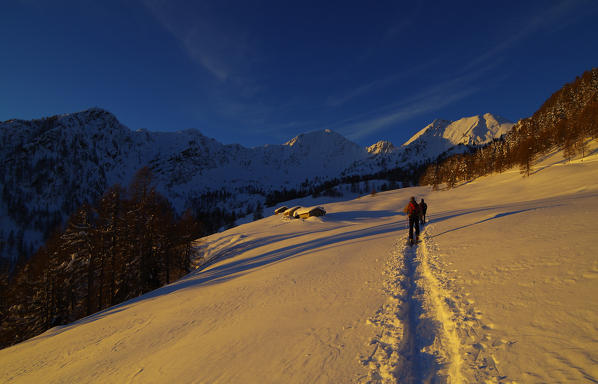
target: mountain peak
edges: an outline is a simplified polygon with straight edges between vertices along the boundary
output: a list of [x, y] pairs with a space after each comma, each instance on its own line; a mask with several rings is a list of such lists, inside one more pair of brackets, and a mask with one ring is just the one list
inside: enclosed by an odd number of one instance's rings
[[98, 107], [92, 107], [85, 110], [77, 112], [63, 114], [58, 116], [59, 118], [64, 117], [72, 117], [76, 116], [80, 117], [84, 116], [93, 119], [100, 119], [117, 120], [116, 116], [108, 110]]
[[367, 152], [374, 155], [377, 154], [384, 154], [393, 152], [396, 148], [391, 142], [383, 140], [382, 140], [368, 147], [367, 148]]
[[288, 146], [305, 145], [319, 145], [322, 140], [328, 143], [332, 141], [344, 142], [349, 140], [340, 134], [329, 129], [324, 129], [300, 134], [292, 139], [283, 144]]
[[512, 128], [513, 124], [505, 119], [486, 113], [487, 114], [466, 117], [449, 124], [444, 131], [442, 137], [447, 139], [455, 145], [461, 144], [472, 145], [481, 145], [501, 136]]
[[438, 132], [442, 132], [451, 122], [447, 120], [441, 119], [435, 119], [432, 123], [428, 125], [419, 131], [401, 146], [405, 147], [408, 146], [424, 135], [433, 136], [437, 136]]
[[437, 119], [414, 135], [413, 137], [403, 144], [403, 146], [408, 146], [414, 143], [440, 139], [446, 141], [446, 144], [453, 146], [461, 144], [472, 145], [478, 145], [486, 143], [501, 136], [512, 128], [514, 124], [503, 118], [486, 112], [484, 115], [476, 115], [462, 118], [452, 122], [447, 120]]
[[481, 145], [487, 143], [496, 138], [500, 137], [511, 129], [515, 125], [504, 118], [488, 113], [481, 115], [476, 115], [462, 118], [456, 121], [452, 121], [441, 119], [436, 119], [417, 133], [402, 145], [403, 148], [413, 154], [421, 160], [433, 158], [446, 151], [453, 150], [457, 146], [461, 144], [466, 145]]

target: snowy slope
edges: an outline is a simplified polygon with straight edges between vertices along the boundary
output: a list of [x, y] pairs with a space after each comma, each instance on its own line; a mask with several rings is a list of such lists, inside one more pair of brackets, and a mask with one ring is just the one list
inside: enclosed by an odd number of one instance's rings
[[[593, 142], [591, 156], [566, 164], [559, 153], [544, 158], [530, 178], [522, 178], [517, 170], [485, 177], [448, 191], [431, 191], [426, 187], [406, 188], [344, 202], [323, 204], [328, 214], [322, 218], [287, 220], [273, 216], [204, 238], [198, 245], [214, 263], [166, 287], [67, 326], [55, 328], [31, 340], [0, 351], [0, 381], [10, 383], [42, 382], [155, 383], [271, 383], [426, 382], [593, 382], [598, 380], [598, 302], [592, 299], [598, 290], [597, 233], [598, 195], [598, 143]], [[421, 243], [413, 248], [406, 246], [406, 221], [401, 209], [411, 195], [427, 199], [430, 223], [424, 229]]]
[[[315, 185], [342, 175], [369, 174], [425, 158], [438, 156], [447, 146], [435, 147], [430, 143], [425, 152], [405, 150], [399, 151], [389, 142], [379, 142], [366, 150], [329, 129], [302, 134], [285, 143], [248, 148], [238, 145], [224, 145], [193, 130], [166, 133], [162, 132], [132, 131], [120, 123], [115, 116], [102, 109], [95, 108], [86, 111], [30, 121], [12, 120], [0, 123], [0, 163], [7, 165], [0, 172], [0, 186], [2, 193], [0, 204], [0, 241], [7, 241], [10, 246], [3, 249], [1, 255], [17, 258], [21, 253], [31, 254], [41, 243], [45, 234], [55, 228], [82, 203], [95, 201], [110, 185], [128, 186], [136, 171], [145, 166], [151, 167], [158, 190], [170, 200], [179, 213], [188, 208], [204, 209], [196, 205], [203, 204], [214, 210], [216, 204], [238, 216], [246, 214], [247, 209], [265, 201], [264, 195], [271, 191], [298, 189], [306, 182]], [[450, 134], [454, 136], [459, 132], [459, 140], [474, 143], [498, 134], [488, 122], [495, 121], [488, 117], [483, 125], [470, 122], [470, 129], [452, 130]], [[214, 191], [227, 193], [223, 201], [203, 201], [201, 194]], [[421, 136], [412, 145], [421, 148]]]

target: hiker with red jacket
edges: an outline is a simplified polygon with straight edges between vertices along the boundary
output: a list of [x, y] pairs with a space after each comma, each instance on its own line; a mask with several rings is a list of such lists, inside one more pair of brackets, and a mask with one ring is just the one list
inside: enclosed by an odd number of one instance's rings
[[[419, 225], [420, 217], [421, 213], [420, 208], [414, 197], [411, 197], [410, 201], [404, 209], [404, 212], [408, 215], [409, 219], [409, 240], [410, 246], [418, 242], [420, 230]], [[414, 242], [413, 234], [414, 226], [415, 228], [415, 240]]]

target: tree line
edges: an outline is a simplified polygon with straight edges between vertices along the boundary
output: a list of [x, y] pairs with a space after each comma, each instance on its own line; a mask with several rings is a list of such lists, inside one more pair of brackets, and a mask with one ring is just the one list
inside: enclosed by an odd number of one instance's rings
[[529, 176], [536, 161], [554, 150], [563, 150], [565, 158], [569, 161], [576, 156], [585, 156], [587, 152], [587, 139], [598, 138], [598, 68], [586, 72], [572, 83], [566, 85], [554, 94], [530, 117], [519, 121], [510, 132], [482, 147], [475, 148], [468, 152], [438, 159], [427, 167], [420, 180], [421, 185], [432, 185], [435, 189], [444, 182], [449, 189], [460, 183], [496, 172], [499, 173], [518, 166], [523, 175]]
[[202, 228], [190, 213], [185, 213], [178, 218], [168, 200], [158, 193], [152, 184], [151, 170], [144, 168], [138, 172], [127, 190], [118, 185], [109, 188], [95, 205], [84, 204], [72, 214], [64, 228], [52, 234], [46, 244], [27, 261], [19, 264], [11, 275], [5, 274], [0, 285], [0, 347], [11, 345], [32, 337], [54, 326], [66, 324], [170, 283], [191, 271], [192, 241], [202, 235]]
[[[389, 182], [382, 185], [381, 191], [397, 189], [401, 185], [415, 185], [425, 168], [423, 166], [410, 164], [412, 166], [406, 167], [397, 167], [384, 170], [374, 173], [366, 174], [362, 175], [358, 174], [346, 175], [339, 177], [326, 180], [322, 180], [318, 177], [311, 180], [307, 179], [300, 184], [298, 189], [294, 188], [288, 189], [284, 188], [268, 192], [265, 196], [265, 207], [272, 207], [280, 203], [296, 199], [305, 197], [310, 195], [315, 198], [321, 195], [326, 196], [339, 197], [343, 194], [335, 188], [343, 184], [350, 184], [350, 191], [353, 193], [371, 193], [369, 182], [373, 180], [386, 180]], [[359, 185], [365, 183], [365, 191]]]

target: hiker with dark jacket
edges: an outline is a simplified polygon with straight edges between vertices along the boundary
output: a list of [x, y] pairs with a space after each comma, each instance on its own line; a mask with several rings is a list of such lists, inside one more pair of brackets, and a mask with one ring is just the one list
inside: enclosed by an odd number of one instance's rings
[[[411, 246], [419, 240], [420, 227], [419, 226], [420, 208], [416, 201], [414, 197], [411, 197], [409, 203], [405, 206], [404, 211], [409, 217], [409, 242]], [[415, 242], [413, 236], [413, 231], [415, 227]]]
[[420, 220], [421, 218], [421, 222], [422, 226], [424, 224], [426, 220], [425, 220], [427, 208], [427, 204], [425, 203], [423, 198], [422, 198], [419, 204], [420, 209], [421, 213]]

